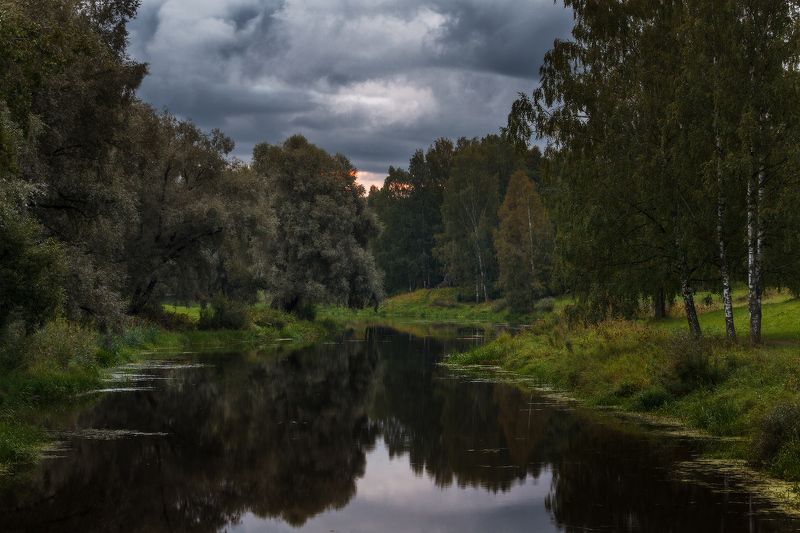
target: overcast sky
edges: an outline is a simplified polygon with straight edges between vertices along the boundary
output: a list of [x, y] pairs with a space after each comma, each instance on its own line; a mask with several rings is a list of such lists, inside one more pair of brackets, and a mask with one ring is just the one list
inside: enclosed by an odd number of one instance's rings
[[517, 93], [533, 89], [541, 59], [556, 38], [568, 35], [572, 13], [549, 0], [143, 0], [137, 19], [130, 25], [132, 56], [149, 64], [149, 73], [138, 95], [158, 108], [165, 108], [205, 129], [220, 128], [237, 142], [235, 155], [248, 161], [255, 142], [278, 143], [298, 131], [326, 150], [346, 154], [361, 172], [360, 179], [366, 184], [381, 182], [389, 165], [405, 167], [415, 148], [426, 147], [437, 137], [481, 136], [499, 130]]

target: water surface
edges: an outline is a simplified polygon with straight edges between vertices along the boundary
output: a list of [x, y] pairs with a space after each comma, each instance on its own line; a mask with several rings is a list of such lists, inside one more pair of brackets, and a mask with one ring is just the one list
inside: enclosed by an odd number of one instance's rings
[[184, 355], [143, 368], [128, 368], [128, 381], [108, 387], [125, 389], [102, 393], [87, 408], [51, 419], [52, 428], [64, 435], [64, 444], [37, 468], [0, 485], [0, 531], [46, 531], [449, 532], [645, 531], [650, 532], [771, 532], [800, 530], [798, 523], [782, 517], [721, 475], [689, 480], [677, 466], [700, 452], [698, 443], [644, 431], [611, 417], [576, 408], [506, 384], [488, 382], [452, 372], [436, 364], [444, 353], [480, 342], [472, 330], [446, 330], [440, 337], [373, 326], [341, 341], [295, 351], [286, 346], [257, 352]]

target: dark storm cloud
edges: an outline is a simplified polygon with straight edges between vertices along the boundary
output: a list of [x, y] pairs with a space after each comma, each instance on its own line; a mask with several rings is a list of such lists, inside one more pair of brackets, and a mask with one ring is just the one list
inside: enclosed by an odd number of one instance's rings
[[549, 0], [411, 0], [404, 2], [375, 0], [144, 0], [139, 16], [131, 25], [131, 54], [150, 65], [150, 73], [139, 92], [145, 100], [194, 121], [204, 128], [220, 127], [237, 141], [236, 155], [247, 159], [254, 144], [263, 141], [275, 143], [298, 131], [328, 150], [344, 153], [363, 171], [382, 174], [390, 164], [404, 166], [416, 147], [424, 147], [437, 137], [480, 136], [499, 129], [517, 92], [532, 89], [541, 59], [555, 38], [567, 36], [571, 23], [571, 13]]

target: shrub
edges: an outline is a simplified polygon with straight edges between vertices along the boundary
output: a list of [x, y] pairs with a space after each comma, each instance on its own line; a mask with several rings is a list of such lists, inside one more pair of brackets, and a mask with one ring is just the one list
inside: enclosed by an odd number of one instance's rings
[[189, 331], [195, 329], [197, 323], [194, 318], [186, 314], [175, 312], [161, 312], [154, 315], [152, 319], [156, 321], [158, 325], [167, 330], [174, 331]]
[[778, 477], [792, 481], [800, 481], [800, 439], [795, 438], [783, 444], [779, 450], [777, 455], [772, 462], [770, 466], [770, 471]]
[[492, 311], [495, 313], [500, 313], [508, 309], [509, 305], [507, 299], [503, 298], [499, 298], [492, 302]]
[[661, 407], [668, 402], [672, 398], [669, 392], [661, 386], [654, 386], [642, 391], [636, 398], [635, 406], [639, 409], [645, 411], [652, 411]]
[[62, 319], [57, 319], [46, 324], [27, 339], [25, 348], [27, 363], [30, 367], [66, 369], [70, 367], [88, 368], [96, 365], [96, 355], [98, 351], [98, 337], [96, 333], [83, 327], [79, 324]]
[[230, 300], [220, 294], [214, 298], [211, 303], [201, 308], [198, 326], [201, 330], [223, 329], [242, 330], [247, 329], [250, 325], [250, 320], [248, 312], [248, 306], [241, 302]]
[[26, 356], [25, 343], [27, 339], [25, 331], [25, 323], [22, 321], [16, 321], [9, 324], [4, 328], [0, 337], [0, 367], [6, 370], [12, 370], [23, 365]]
[[295, 316], [301, 320], [314, 321], [316, 318], [316, 307], [312, 304], [308, 303], [304, 303], [296, 308], [294, 312]]
[[97, 355], [97, 361], [102, 367], [107, 367], [117, 363], [126, 348], [143, 348], [149, 344], [155, 342], [159, 331], [157, 327], [151, 324], [144, 323], [133, 325], [126, 327], [120, 334], [106, 334], [101, 337], [100, 344], [101, 348]]
[[683, 396], [695, 390], [715, 385], [724, 379], [726, 371], [717, 360], [712, 357], [710, 345], [706, 341], [683, 334], [674, 336], [668, 347], [668, 354], [669, 360], [662, 378], [667, 391], [674, 396]]
[[800, 403], [796, 401], [778, 404], [764, 417], [759, 431], [753, 440], [752, 449], [753, 460], [757, 462], [770, 467], [774, 474], [795, 481], [800, 480]]
[[555, 307], [555, 299], [551, 297], [548, 297], [539, 299], [535, 302], [533, 308], [534, 312], [539, 313], [549, 313], [554, 311]]

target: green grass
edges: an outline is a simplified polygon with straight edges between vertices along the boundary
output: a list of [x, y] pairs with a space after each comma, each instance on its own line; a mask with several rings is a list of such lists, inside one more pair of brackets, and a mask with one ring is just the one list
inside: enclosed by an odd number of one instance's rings
[[[750, 460], [775, 475], [794, 481], [800, 481], [800, 421], [791, 422], [775, 453], [764, 455], [755, 444], [772, 430], [765, 429], [765, 422], [786, 406], [800, 403], [800, 338], [798, 325], [800, 302], [779, 294], [771, 294], [764, 306], [764, 345], [752, 348], [743, 342], [731, 344], [724, 341], [724, 319], [720, 310], [710, 308], [700, 316], [707, 336], [701, 341], [685, 335], [685, 321], [677, 317], [661, 322], [610, 321], [592, 327], [569, 329], [555, 317], [541, 322], [528, 331], [515, 336], [504, 334], [493, 341], [467, 352], [449, 356], [449, 363], [459, 365], [496, 365], [532, 378], [540, 384], [567, 391], [590, 405], [613, 406], [623, 410], [649, 413], [721, 437], [735, 437], [723, 441], [716, 453], [723, 456]], [[746, 338], [746, 315], [739, 300], [736, 316], [740, 334]]]
[[[338, 322], [358, 322], [404, 320], [421, 320], [435, 322], [455, 322], [464, 324], [479, 323], [524, 323], [536, 318], [531, 315], [515, 315], [506, 308], [502, 300], [488, 302], [460, 301], [459, 295], [463, 293], [463, 289], [449, 288], [439, 288], [437, 289], [422, 289], [394, 296], [383, 301], [377, 311], [371, 309], [353, 310], [341, 307], [323, 306], [318, 309], [318, 316]], [[565, 298], [555, 299], [555, 310], [559, 311], [570, 301]]]
[[0, 362], [7, 368], [0, 375], [0, 473], [11, 470], [34, 461], [48, 440], [36, 420], [48, 410], [73, 404], [80, 394], [100, 387], [107, 369], [126, 362], [178, 351], [234, 351], [273, 343], [279, 339], [292, 341], [297, 344], [312, 343], [335, 334], [340, 330], [334, 323], [323, 321], [309, 322], [272, 309], [257, 308], [251, 309], [250, 326], [244, 330], [198, 330], [199, 307], [183, 307], [165, 306], [167, 314], [162, 320], [169, 324], [179, 324], [181, 329], [169, 330], [147, 323], [133, 323], [120, 334], [104, 335], [64, 320], [52, 322], [30, 336], [20, 332], [5, 339], [0, 348]]
[[[789, 294], [775, 291], [766, 293], [763, 303], [762, 336], [765, 341], [786, 342], [800, 342], [800, 300], [792, 298]], [[725, 332], [724, 315], [718, 295], [714, 295], [712, 304], [706, 307], [702, 303], [704, 295], [700, 294], [697, 299], [699, 304], [699, 317], [704, 334], [711, 336], [723, 336]], [[738, 335], [745, 337], [748, 335], [748, 324], [749, 316], [747, 308], [746, 293], [745, 288], [734, 291], [734, 320]], [[653, 322], [654, 327], [661, 328], [671, 331], [682, 331], [686, 329], [686, 321], [681, 310], [675, 309], [675, 315], [666, 320], [659, 322]]]
[[200, 305], [190, 306], [182, 306], [176, 305], [164, 304], [163, 307], [166, 312], [178, 315], [182, 315], [195, 322], [199, 321], [200, 315]]

